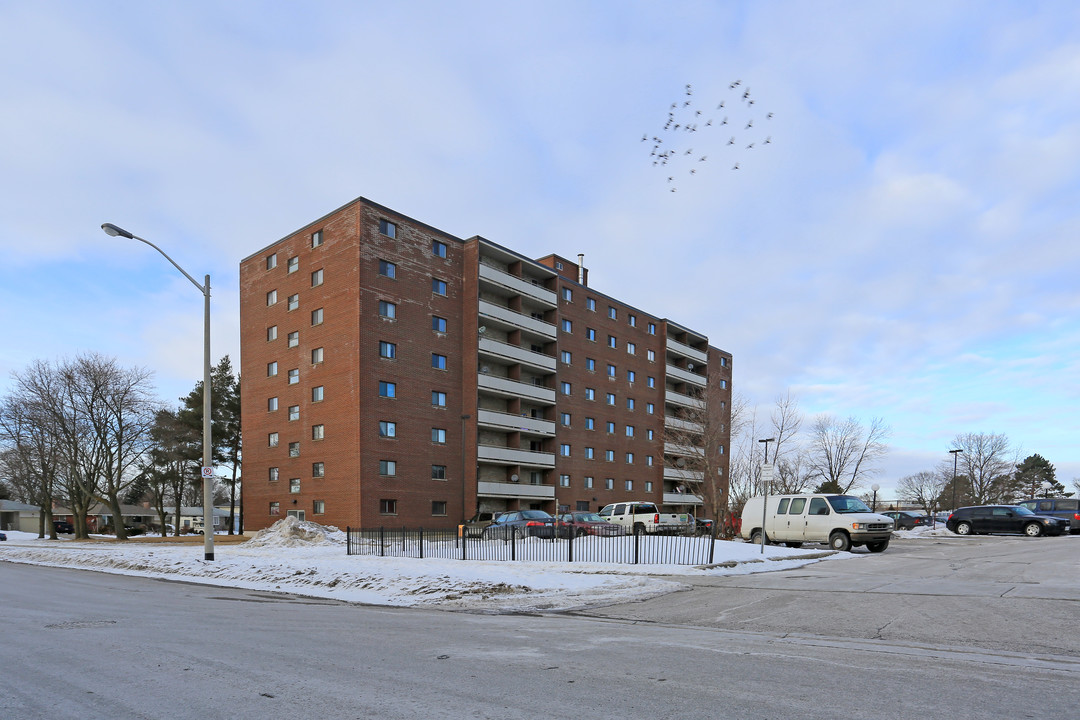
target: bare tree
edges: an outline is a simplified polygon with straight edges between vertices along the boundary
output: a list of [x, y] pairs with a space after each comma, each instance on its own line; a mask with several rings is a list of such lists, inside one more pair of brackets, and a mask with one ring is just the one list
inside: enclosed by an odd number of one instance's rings
[[1017, 463], [1016, 454], [1010, 447], [1008, 437], [1003, 434], [968, 433], [955, 436], [953, 443], [955, 448], [962, 450], [959, 459], [959, 464], [963, 474], [968, 481], [972, 503], [978, 505], [1010, 500], [1013, 469]]
[[923, 471], [901, 478], [897, 486], [897, 493], [900, 498], [923, 508], [932, 515], [938, 510], [938, 501], [948, 482], [952, 478], [943, 476], [941, 472]]
[[856, 418], [850, 417], [845, 420], [827, 414], [818, 417], [813, 425], [809, 442], [808, 461], [810, 476], [820, 480], [819, 488], [823, 491], [848, 493], [878, 471], [873, 465], [887, 453], [886, 441], [890, 433], [890, 429], [881, 418], [873, 418], [868, 428], [864, 428]]
[[704, 512], [719, 527], [728, 506], [728, 457], [731, 433], [728, 407], [718, 384], [710, 384], [701, 396], [695, 398], [690, 406], [679, 408], [678, 413], [664, 423], [665, 464], [686, 477], [688, 482], [696, 483], [692, 487], [701, 494]]

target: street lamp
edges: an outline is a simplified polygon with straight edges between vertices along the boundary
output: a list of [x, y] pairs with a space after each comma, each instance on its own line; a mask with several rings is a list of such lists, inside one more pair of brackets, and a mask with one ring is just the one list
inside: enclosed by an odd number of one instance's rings
[[156, 250], [187, 278], [204, 295], [204, 349], [203, 446], [202, 474], [203, 480], [203, 508], [204, 560], [214, 561], [214, 547], [213, 484], [211, 414], [211, 367], [210, 344], [210, 275], [206, 274], [204, 284], [200, 284], [161, 249], [151, 242], [135, 235], [111, 223], [105, 223], [101, 227], [106, 234], [114, 237], [118, 236], [143, 242]]
[[873, 483], [871, 487], [873, 494], [873, 500], [872, 511], [876, 513], [876, 509], [877, 493], [880, 487], [877, 483]]
[[963, 449], [953, 449], [948, 452], [954, 456], [954, 469], [952, 481], [952, 506], [951, 511], [956, 511], [956, 488], [957, 462], [958, 454], [962, 453]]
[[[767, 480], [763, 476], [763, 516], [761, 530], [761, 554], [763, 554], [766, 540], [766, 532], [765, 528], [767, 509], [768, 487], [768, 480], [771, 480], [771, 471]], [[764, 459], [762, 471], [764, 474], [767, 461], [768, 443], [775, 441], [775, 438], [769, 438], [767, 439], [760, 439], [757, 441], [764, 444]]]

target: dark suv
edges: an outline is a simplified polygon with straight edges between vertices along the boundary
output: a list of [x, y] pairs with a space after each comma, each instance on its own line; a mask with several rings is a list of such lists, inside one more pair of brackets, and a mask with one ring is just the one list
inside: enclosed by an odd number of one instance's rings
[[1021, 533], [1031, 537], [1043, 535], [1059, 535], [1069, 531], [1069, 521], [1057, 517], [1037, 515], [1026, 507], [1006, 505], [961, 507], [950, 515], [946, 523], [947, 529], [960, 535], [968, 535], [982, 533]]
[[1039, 515], [1064, 518], [1070, 522], [1070, 529], [1072, 533], [1080, 533], [1080, 499], [1072, 498], [1045, 498], [1021, 501], [1018, 505], [1025, 507]]
[[74, 530], [73, 526], [70, 522], [57, 520], [53, 522], [53, 526], [56, 533], [61, 534], [73, 534]]

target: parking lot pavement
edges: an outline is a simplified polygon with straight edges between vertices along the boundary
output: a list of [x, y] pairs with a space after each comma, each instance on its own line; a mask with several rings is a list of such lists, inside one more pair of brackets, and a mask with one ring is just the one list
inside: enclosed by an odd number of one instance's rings
[[1080, 586], [1076, 557], [1080, 549], [1080, 536], [1037, 538], [1005, 536], [981, 536], [965, 538], [915, 539], [893, 543], [886, 552], [823, 562], [795, 570], [750, 575], [692, 579], [693, 589], [637, 603], [596, 608], [585, 615], [747, 631], [838, 638], [856, 638], [1008, 652], [1027, 652], [1032, 650], [1080, 658], [1080, 650], [1071, 634], [1060, 630], [1074, 625]]

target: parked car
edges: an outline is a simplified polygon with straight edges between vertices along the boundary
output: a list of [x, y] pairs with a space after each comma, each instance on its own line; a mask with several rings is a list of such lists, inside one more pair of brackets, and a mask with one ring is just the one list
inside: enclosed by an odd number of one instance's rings
[[709, 518], [701, 518], [691, 515], [690, 514], [690, 519], [693, 524], [690, 530], [690, 534], [701, 536], [708, 536], [712, 535], [713, 529], [713, 520]]
[[1025, 507], [1039, 515], [1060, 517], [1070, 521], [1070, 533], [1080, 533], [1080, 499], [1072, 498], [1044, 498], [1021, 501], [1018, 505]]
[[73, 526], [70, 522], [64, 521], [53, 521], [53, 527], [56, 533], [61, 534], [73, 534], [74, 530]]
[[1024, 506], [994, 505], [959, 508], [951, 514], [946, 524], [948, 529], [960, 535], [1003, 533], [1021, 533], [1031, 537], [1042, 535], [1058, 535], [1069, 531], [1070, 521], [1057, 517], [1037, 515]]
[[654, 502], [633, 501], [608, 504], [597, 513], [606, 521], [623, 526], [629, 533], [668, 534], [686, 534], [693, 526], [689, 515], [681, 513], [660, 513]]
[[488, 538], [510, 539], [515, 534], [520, 537], [525, 536], [552, 538], [554, 534], [555, 518], [548, 513], [540, 510], [521, 510], [500, 513], [494, 519], [482, 532], [481, 537]]
[[5, 541], [7, 540], [7, 536], [5, 533], [1, 532], [0, 533], [0, 541]]
[[895, 530], [911, 530], [917, 527], [927, 526], [931, 524], [931, 517], [910, 511], [889, 511], [878, 513], [894, 520]]
[[484, 529], [491, 525], [495, 518], [500, 513], [484, 511], [478, 512], [465, 523], [464, 534], [468, 537], [481, 537]]
[[580, 537], [585, 535], [604, 536], [615, 536], [627, 534], [622, 526], [607, 522], [595, 512], [577, 511], [568, 513], [563, 513], [557, 516], [558, 525], [557, 530], [558, 536], [563, 538], [574, 537]]

